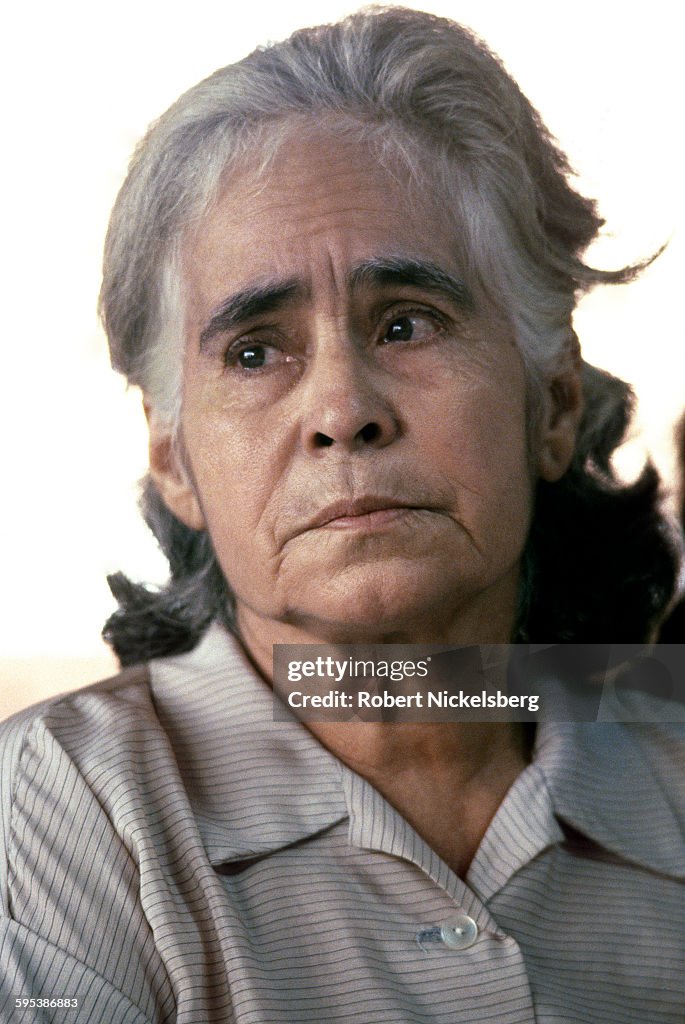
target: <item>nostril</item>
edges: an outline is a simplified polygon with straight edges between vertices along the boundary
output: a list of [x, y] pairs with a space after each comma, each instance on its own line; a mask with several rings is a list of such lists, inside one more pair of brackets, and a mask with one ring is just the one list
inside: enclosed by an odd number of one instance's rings
[[369, 422], [359, 431], [357, 436], [365, 443], [371, 443], [377, 440], [380, 435], [380, 428], [378, 424], [374, 422]]
[[[369, 421], [353, 435], [348, 434], [344, 430], [339, 434], [330, 435], [317, 430], [312, 436], [313, 445], [315, 449], [327, 448], [342, 443], [345, 448], [349, 442], [354, 447], [361, 446], [374, 445], [383, 439], [383, 430], [380, 424], [374, 421]], [[352, 435], [351, 442], [347, 440]]]

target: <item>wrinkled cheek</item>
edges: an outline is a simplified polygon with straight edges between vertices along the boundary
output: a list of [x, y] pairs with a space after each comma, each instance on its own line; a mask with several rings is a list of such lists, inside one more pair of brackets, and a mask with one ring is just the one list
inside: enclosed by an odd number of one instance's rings
[[523, 461], [516, 467], [506, 486], [493, 497], [491, 509], [494, 513], [493, 526], [493, 535], [504, 560], [511, 564], [521, 558], [526, 542], [532, 519], [533, 503], [533, 491], [529, 476], [527, 461]]
[[504, 429], [494, 432], [481, 455], [482, 489], [481, 496], [484, 521], [489, 523], [490, 544], [493, 551], [493, 557], [506, 565], [511, 565], [522, 556], [533, 515], [534, 482], [531, 477], [524, 417], [518, 417], [502, 424]]
[[223, 521], [209, 525], [210, 535], [216, 556], [224, 576], [232, 592], [238, 601], [252, 604], [255, 599], [263, 603], [273, 591], [273, 580], [265, 569], [268, 563], [259, 550], [253, 534], [228, 528]]
[[269, 610], [278, 607], [282, 557], [270, 532], [261, 522], [256, 508], [252, 508], [253, 515], [248, 514], [249, 497], [237, 487], [214, 495], [211, 510], [206, 510], [206, 519], [210, 536], [218, 562], [230, 588], [237, 600], [254, 608]]

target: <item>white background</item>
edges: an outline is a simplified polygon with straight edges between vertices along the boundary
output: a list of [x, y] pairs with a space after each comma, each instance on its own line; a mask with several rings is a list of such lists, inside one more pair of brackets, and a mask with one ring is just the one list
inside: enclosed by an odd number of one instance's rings
[[[2, 460], [0, 638], [0, 712], [80, 681], [106, 667], [99, 631], [112, 603], [103, 577], [119, 567], [140, 579], [163, 579], [163, 562], [137, 516], [135, 482], [145, 469], [145, 439], [139, 401], [109, 369], [105, 343], [95, 312], [102, 244], [108, 215], [132, 149], [149, 122], [194, 82], [267, 40], [281, 38], [297, 27], [337, 18], [355, 6], [326, 0], [285, 5], [125, 0], [112, 4], [42, 2], [17, 4], [3, 17], [0, 62], [6, 143], [2, 166], [2, 367], [0, 413]], [[676, 4], [662, 0], [645, 5], [594, 0], [563, 4], [533, 0], [449, 0], [419, 6], [469, 24], [498, 52], [569, 154], [585, 191], [598, 197], [609, 225], [591, 260], [608, 268], [641, 258], [670, 238], [669, 249], [637, 284], [595, 292], [578, 312], [577, 327], [587, 358], [631, 380], [638, 389], [643, 436], [636, 442], [638, 456], [648, 447], [671, 477], [671, 429], [685, 400], [683, 317], [682, 59]], [[636, 452], [623, 463], [631, 473]]]

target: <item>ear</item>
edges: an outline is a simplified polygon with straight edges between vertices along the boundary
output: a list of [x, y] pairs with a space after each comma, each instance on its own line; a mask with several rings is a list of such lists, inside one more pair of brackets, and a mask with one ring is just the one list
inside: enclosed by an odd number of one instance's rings
[[144, 398], [144, 408], [149, 430], [149, 460], [150, 474], [167, 508], [187, 526], [195, 530], [205, 530], [204, 517], [189, 473], [183, 463], [169, 424], [157, 414], [148, 399]]
[[570, 465], [575, 450], [577, 435], [584, 406], [581, 373], [581, 362], [579, 353], [576, 349], [565, 361], [565, 365], [544, 384], [543, 409], [538, 436], [537, 469], [539, 477], [549, 482], [555, 482], [561, 478]]

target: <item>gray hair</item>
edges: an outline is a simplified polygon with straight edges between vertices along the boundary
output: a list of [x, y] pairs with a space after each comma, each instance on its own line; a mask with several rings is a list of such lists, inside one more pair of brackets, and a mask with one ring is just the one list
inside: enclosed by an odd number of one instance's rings
[[180, 412], [183, 305], [178, 252], [185, 232], [204, 214], [221, 185], [230, 189], [231, 172], [249, 166], [262, 174], [279, 148], [302, 133], [343, 132], [369, 144], [385, 167], [402, 167], [411, 189], [441, 201], [458, 226], [454, 243], [472, 292], [489, 294], [509, 317], [530, 376], [542, 376], [573, 343], [570, 322], [578, 292], [600, 281], [626, 281], [638, 271], [638, 266], [607, 273], [587, 267], [580, 257], [603, 224], [592, 201], [579, 195], [569, 184], [570, 166], [536, 113], [497, 58], [471, 32], [445, 19], [398, 7], [357, 13], [337, 24], [301, 30], [284, 42], [258, 49], [241, 61], [221, 69], [183, 95], [152, 127], [137, 149], [114, 209], [107, 238], [100, 309], [109, 338], [113, 366], [145, 391], [159, 415], [173, 423]]

